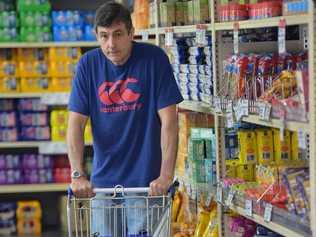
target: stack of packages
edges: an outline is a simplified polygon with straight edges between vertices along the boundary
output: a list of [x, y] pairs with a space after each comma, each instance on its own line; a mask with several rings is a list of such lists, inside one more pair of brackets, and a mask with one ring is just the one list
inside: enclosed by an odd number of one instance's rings
[[205, 128], [191, 128], [191, 133], [188, 146], [188, 150], [189, 158], [186, 164], [186, 174], [190, 184], [197, 187], [197, 190], [192, 189], [190, 197], [194, 198], [198, 197], [202, 194], [203, 196], [205, 192], [208, 192], [210, 187], [216, 185], [216, 141], [214, 131], [213, 129]]
[[187, 1], [177, 0], [164, 0], [159, 3], [160, 22], [160, 26], [164, 27], [175, 26], [186, 25], [201, 24], [210, 23], [210, 16], [209, 9], [208, 0], [191, 0]]
[[[189, 147], [190, 136], [192, 136], [191, 132], [191, 128], [196, 127], [205, 128], [209, 128], [214, 126], [214, 118], [210, 115], [187, 111], [180, 111], [178, 116], [179, 118], [179, 139], [178, 154], [176, 166], [176, 173], [177, 177], [180, 181], [184, 181], [188, 195], [194, 199], [201, 194], [204, 195], [206, 186], [213, 181], [212, 170], [216, 167], [209, 167], [215, 163], [212, 159], [207, 161], [192, 161], [192, 156], [188, 158], [189, 151], [188, 147]], [[203, 170], [204, 178], [199, 178], [198, 171], [199, 169]], [[197, 163], [197, 166], [193, 165]], [[208, 164], [208, 167], [204, 166]], [[206, 169], [204, 172], [204, 168]]]
[[56, 92], [61, 91], [70, 91], [72, 79], [75, 73], [78, 61], [81, 55], [81, 48], [75, 48], [67, 47], [69, 48], [57, 47], [58, 48], [51, 47], [48, 52], [49, 64], [49, 73], [52, 78], [51, 81], [51, 90]]
[[20, 36], [20, 41], [34, 42], [38, 41], [40, 42], [47, 41], [51, 41], [52, 38], [50, 26], [51, 25], [50, 14], [51, 6], [48, 0], [44, 0], [40, 1], [34, 0], [27, 1], [23, 0], [17, 0], [17, 6], [21, 21]]
[[52, 183], [53, 181], [53, 162], [51, 157], [50, 156], [46, 156], [34, 154], [23, 154], [22, 159], [23, 174], [24, 183], [28, 184], [45, 183]]
[[134, 24], [135, 29], [145, 29], [149, 28], [149, 25], [153, 23], [149, 21], [155, 16], [150, 16], [149, 7], [149, 0], [135, 0], [134, 3], [134, 10], [132, 14], [133, 26]]
[[13, 2], [9, 0], [5, 0], [0, 2], [0, 30], [0, 42], [8, 42], [17, 41], [18, 39], [17, 29], [18, 25], [18, 19], [17, 14], [14, 8], [14, 4]]
[[18, 92], [19, 90], [19, 84], [17, 78], [17, 69], [18, 67], [16, 61], [16, 51], [13, 49], [1, 49], [0, 52], [0, 92], [6, 93], [9, 92]]
[[53, 170], [54, 182], [57, 183], [70, 183], [71, 181], [71, 175], [70, 167], [68, 159], [66, 155], [60, 155], [54, 157], [54, 166]]
[[39, 99], [19, 99], [18, 102], [17, 108], [19, 112], [20, 135], [20, 139], [27, 141], [46, 140], [50, 140], [49, 114], [47, 106], [41, 104]]
[[15, 218], [16, 204], [14, 203], [0, 203], [0, 235], [3, 236], [10, 236], [14, 233], [16, 232], [16, 225]]
[[20, 80], [21, 92], [28, 92], [32, 93], [37, 92], [49, 92], [49, 83], [48, 58], [48, 50], [40, 48], [28, 48], [30, 49], [24, 48], [25, 49], [20, 48], [18, 51], [18, 58], [17, 56], [19, 67], [19, 72]]
[[8, 154], [6, 155], [0, 155], [0, 184], [2, 185], [6, 185], [23, 183], [22, 170], [21, 171], [20, 159], [19, 155], [12, 155]]
[[17, 141], [19, 138], [17, 122], [17, 115], [15, 109], [15, 105], [14, 100], [0, 100], [0, 141], [5, 142], [13, 141]]
[[73, 11], [68, 10], [66, 11], [52, 11], [53, 29], [53, 35], [54, 41], [80, 41], [84, 40], [91, 41], [96, 40], [93, 31], [93, 25], [94, 13], [89, 11], [81, 12], [77, 10]]
[[[51, 125], [51, 133], [52, 141], [58, 141], [62, 142], [66, 140], [66, 136], [68, 120], [68, 111], [64, 109], [55, 109], [51, 111], [50, 123]], [[92, 142], [91, 125], [90, 121], [88, 121], [84, 134], [85, 142]]]
[[17, 215], [17, 225], [18, 235], [38, 235], [41, 233], [42, 229], [41, 221], [42, 215], [42, 211], [41, 206], [39, 201], [19, 201], [17, 204], [16, 217]]
[[208, 46], [204, 47], [196, 47], [193, 38], [184, 38], [176, 40], [176, 46], [168, 48], [168, 52], [173, 68], [175, 77], [178, 84], [180, 90], [185, 100], [202, 101], [209, 104], [213, 103], [212, 102], [213, 88], [213, 83], [212, 56], [210, 44], [211, 44], [209, 36], [207, 42]]

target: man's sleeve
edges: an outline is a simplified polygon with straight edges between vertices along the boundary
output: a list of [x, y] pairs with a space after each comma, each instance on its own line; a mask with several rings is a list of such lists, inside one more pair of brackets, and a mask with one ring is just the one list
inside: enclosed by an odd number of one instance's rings
[[168, 106], [175, 104], [177, 104], [183, 101], [183, 98], [176, 83], [174, 76], [173, 71], [168, 58], [164, 53], [161, 58], [161, 62], [159, 62], [158, 67], [159, 67], [157, 71], [157, 82], [156, 86], [157, 104], [156, 102], [157, 111]]
[[68, 107], [69, 111], [71, 111], [79, 113], [88, 116], [90, 115], [89, 91], [90, 85], [89, 87], [89, 83], [86, 72], [84, 69], [84, 61], [82, 57], [78, 63], [78, 64], [76, 72], [74, 78], [72, 82], [72, 89], [70, 95]]

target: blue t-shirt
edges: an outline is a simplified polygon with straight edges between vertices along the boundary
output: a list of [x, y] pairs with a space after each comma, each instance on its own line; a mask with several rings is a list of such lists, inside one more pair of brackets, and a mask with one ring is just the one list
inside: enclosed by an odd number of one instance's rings
[[166, 55], [159, 47], [149, 44], [133, 42], [133, 47], [130, 57], [124, 65], [116, 66], [103, 54], [100, 48], [89, 51], [82, 56], [78, 64], [77, 72], [74, 79], [69, 104], [69, 110], [91, 117], [94, 151], [93, 168], [91, 180], [94, 187], [112, 187], [118, 184], [130, 187], [148, 186], [151, 181], [159, 177], [161, 164], [161, 126], [158, 111], [167, 106], [179, 103], [183, 100], [174, 78], [172, 68]]

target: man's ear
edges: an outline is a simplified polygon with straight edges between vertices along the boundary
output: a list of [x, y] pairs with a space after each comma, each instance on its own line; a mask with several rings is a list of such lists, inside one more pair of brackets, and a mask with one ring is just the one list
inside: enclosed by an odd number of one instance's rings
[[134, 39], [134, 36], [135, 30], [133, 26], [130, 30], [129, 35], [133, 37]]

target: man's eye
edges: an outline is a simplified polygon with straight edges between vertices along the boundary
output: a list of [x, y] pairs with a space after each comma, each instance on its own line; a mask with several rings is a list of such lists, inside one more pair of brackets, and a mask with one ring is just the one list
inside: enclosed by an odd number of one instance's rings
[[107, 38], [107, 36], [105, 35], [101, 35], [101, 40], [106, 40]]
[[118, 32], [114, 34], [116, 35], [114, 36], [118, 37], [122, 36], [122, 33], [120, 32]]

